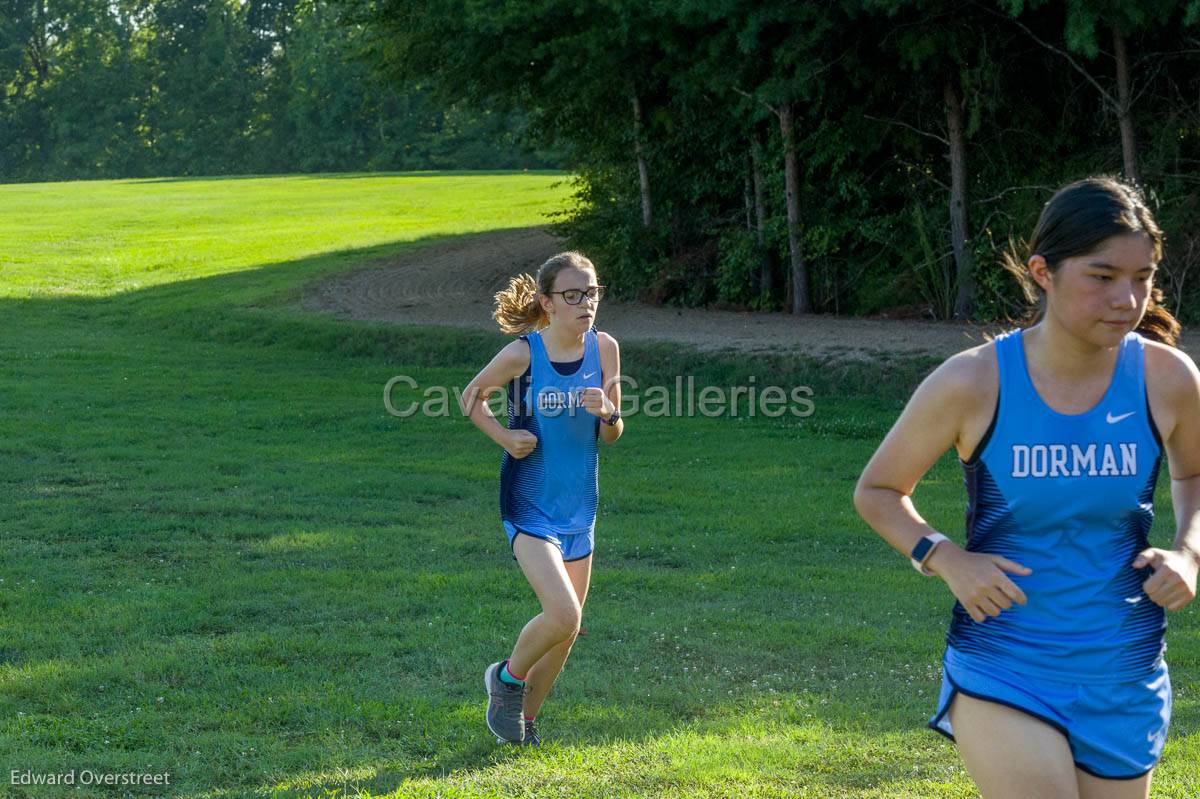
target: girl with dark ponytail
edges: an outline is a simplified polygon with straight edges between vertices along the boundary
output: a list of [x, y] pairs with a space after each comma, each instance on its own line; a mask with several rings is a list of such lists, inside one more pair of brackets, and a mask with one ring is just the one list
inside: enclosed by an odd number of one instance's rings
[[[523, 628], [509, 657], [486, 668], [484, 679], [489, 696], [485, 722], [499, 741], [538, 745], [536, 715], [565, 662], [577, 635], [590, 580], [598, 489], [598, 439], [613, 444], [622, 434], [619, 349], [615, 338], [595, 329], [594, 322], [603, 291], [592, 263], [578, 252], [565, 252], [548, 259], [535, 276], [517, 275], [496, 297], [494, 316], [503, 331], [520, 337], [505, 346], [465, 389], [471, 421], [501, 448], [500, 517], [514, 555], [543, 608]], [[492, 414], [486, 400], [503, 386], [508, 387], [508, 425], [503, 427]]]
[[[1105, 240], [1115, 236], [1141, 234], [1150, 244], [1155, 264], [1163, 258], [1163, 234], [1137, 189], [1108, 177], [1095, 177], [1076, 182], [1059, 191], [1043, 211], [1028, 246], [1029, 253], [1025, 261], [1018, 261], [1014, 253], [1006, 253], [1003, 263], [1008, 272], [1016, 279], [1032, 309], [1021, 327], [1031, 327], [1041, 321], [1045, 312], [1045, 291], [1034, 279], [1027, 265], [1032, 257], [1037, 256], [1044, 260], [1053, 275], [1065, 259], [1091, 253]], [[1162, 304], [1163, 296], [1161, 289], [1151, 284], [1148, 302], [1136, 331], [1144, 337], [1173, 347], [1177, 346], [1181, 328], [1179, 323]]]
[[[923, 574], [942, 579], [957, 600], [946, 642], [941, 697], [929, 726], [953, 739], [985, 799], [1049, 796], [1083, 799], [1145, 798], [1167, 735], [1173, 693], [1164, 656], [1166, 615], [1194, 601], [1200, 564], [1200, 370], [1176, 345], [1180, 327], [1162, 305], [1153, 278], [1163, 252], [1163, 234], [1135, 187], [1099, 176], [1069, 184], [1050, 198], [1037, 223], [1026, 260], [1007, 263], [1035, 307], [1025, 326], [948, 359], [923, 382], [866, 467], [855, 491], [855, 505], [865, 520]], [[962, 461], [968, 497], [965, 548], [933, 529], [916, 511], [911, 496], [922, 475], [953, 445]], [[1177, 530], [1169, 549], [1150, 546], [1154, 491], [1163, 454], [1168, 457]]]

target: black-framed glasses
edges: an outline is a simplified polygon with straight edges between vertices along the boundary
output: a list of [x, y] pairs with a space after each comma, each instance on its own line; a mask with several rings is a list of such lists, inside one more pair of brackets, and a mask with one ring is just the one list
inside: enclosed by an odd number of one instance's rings
[[585, 297], [595, 302], [599, 302], [603, 298], [606, 286], [599, 285], [589, 287], [585, 290], [581, 289], [569, 289], [562, 291], [552, 291], [547, 294], [560, 294], [565, 302], [569, 305], [580, 305]]

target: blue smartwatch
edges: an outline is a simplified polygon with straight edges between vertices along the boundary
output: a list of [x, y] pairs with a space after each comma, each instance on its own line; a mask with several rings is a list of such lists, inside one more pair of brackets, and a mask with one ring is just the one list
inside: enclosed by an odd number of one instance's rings
[[939, 543], [949, 540], [946, 536], [940, 533], [932, 533], [921, 538], [911, 551], [910, 556], [912, 564], [917, 571], [926, 576], [934, 576], [934, 573], [927, 570], [925, 564]]

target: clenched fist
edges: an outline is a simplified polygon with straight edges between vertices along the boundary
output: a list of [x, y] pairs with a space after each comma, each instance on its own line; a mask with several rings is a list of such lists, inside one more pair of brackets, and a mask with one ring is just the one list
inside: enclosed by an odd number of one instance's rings
[[536, 447], [538, 439], [535, 435], [526, 430], [520, 429], [510, 430], [504, 448], [514, 458], [521, 459], [527, 456]]
[[1144, 582], [1143, 589], [1151, 600], [1167, 610], [1176, 611], [1191, 603], [1197, 597], [1197, 575], [1200, 570], [1200, 558], [1188, 551], [1147, 548], [1136, 557], [1132, 565], [1135, 569], [1151, 567], [1155, 573]]
[[583, 405], [586, 410], [593, 415], [605, 419], [611, 417], [616, 408], [601, 387], [589, 387], [584, 390]]

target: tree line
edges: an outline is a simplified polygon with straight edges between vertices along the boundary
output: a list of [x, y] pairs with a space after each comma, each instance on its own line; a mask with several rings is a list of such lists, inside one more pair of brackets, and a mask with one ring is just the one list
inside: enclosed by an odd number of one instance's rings
[[1169, 309], [1186, 319], [1198, 319], [1200, 287], [1200, 0], [1069, 0], [832, 0], [811, 4], [769, 0], [610, 0], [598, 4], [564, 0], [341, 0], [363, 30], [368, 56], [393, 83], [424, 80], [440, 101], [526, 114], [534, 140], [563, 149], [576, 176], [580, 203], [564, 227], [601, 264], [615, 293], [665, 302], [813, 312], [878, 313], [992, 319], [1020, 313], [1020, 295], [1000, 265], [1000, 255], [1027, 235], [1053, 188], [1089, 174], [1119, 174], [1141, 185], [1167, 234], [1167, 255], [1159, 273]]
[[434, 100], [429, 88], [414, 80], [386, 81], [358, 55], [364, 44], [365, 29], [349, 20], [344, 7], [317, 0], [0, 0], [0, 181], [331, 171], [540, 167], [559, 163], [556, 153], [530, 151], [520, 140], [526, 122], [519, 112], [502, 114]]

